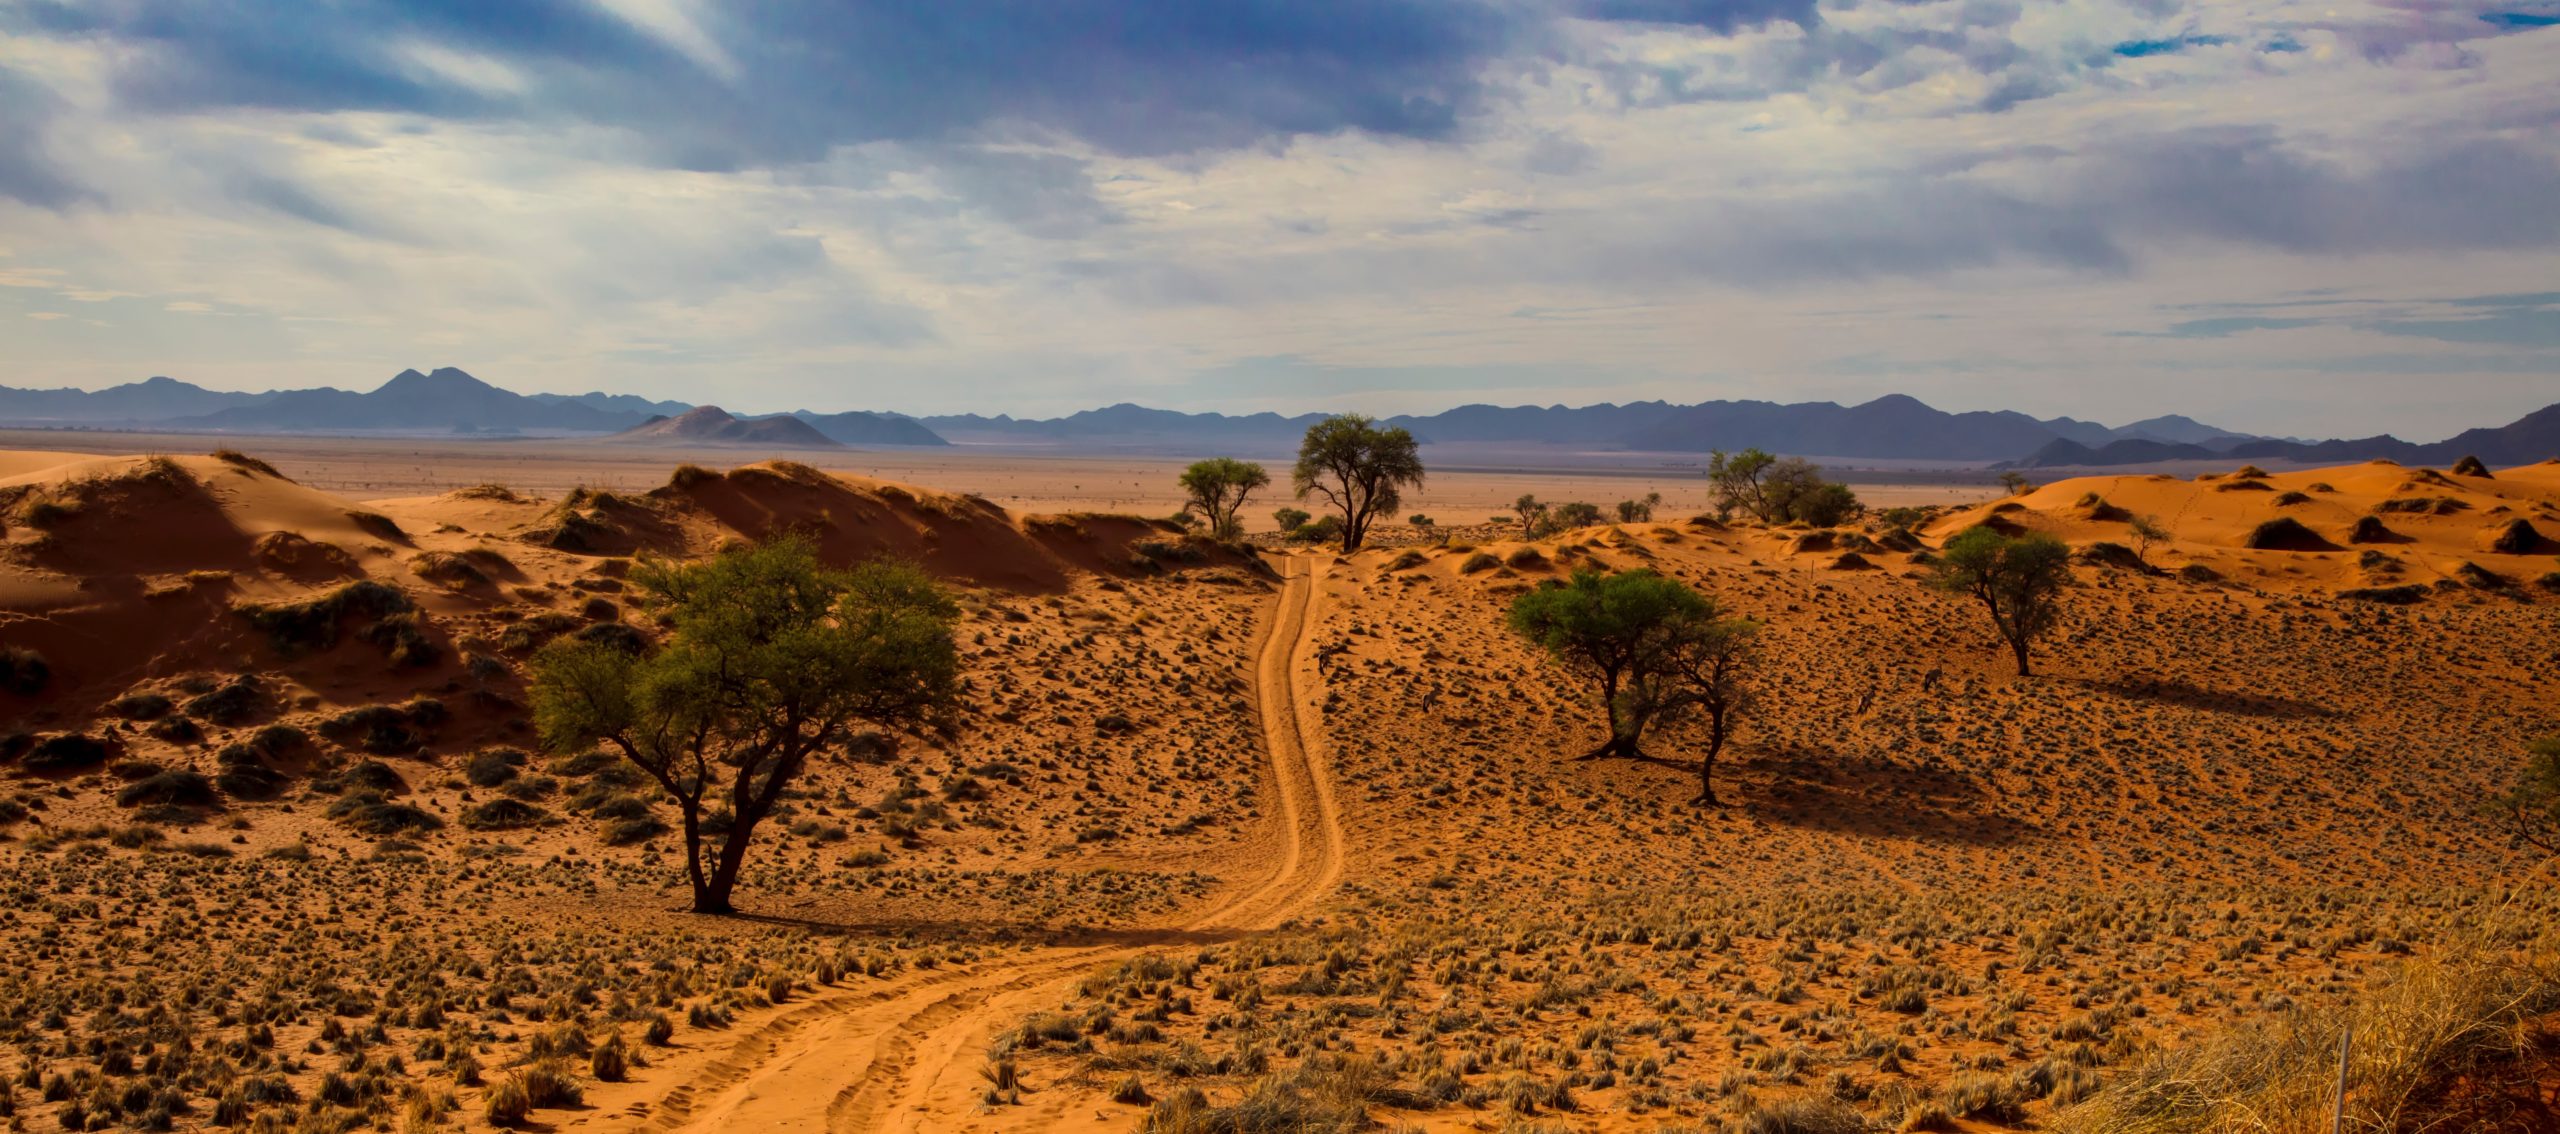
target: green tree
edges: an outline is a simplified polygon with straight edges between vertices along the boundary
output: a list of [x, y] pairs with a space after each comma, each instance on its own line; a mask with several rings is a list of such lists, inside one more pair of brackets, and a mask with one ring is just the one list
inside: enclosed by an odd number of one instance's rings
[[2148, 548], [2155, 543], [2165, 542], [2172, 538], [2171, 533], [2161, 525], [2156, 516], [2140, 515], [2129, 520], [2129, 531], [2136, 542], [2135, 550], [2137, 558], [2147, 559]]
[[1855, 519], [1866, 510], [1848, 485], [1822, 480], [1790, 498], [1787, 507], [1788, 518], [1819, 527], [1835, 527]]
[[1751, 705], [1749, 679], [1760, 658], [1757, 624], [1747, 619], [1723, 616], [1711, 596], [1706, 614], [1680, 621], [1672, 630], [1660, 674], [1638, 683], [1639, 694], [1659, 702], [1658, 716], [1666, 721], [1689, 715], [1704, 716], [1707, 728], [1706, 749], [1701, 758], [1700, 793], [1694, 803], [1710, 806], [1721, 805], [1713, 790], [1714, 767], [1737, 719]]
[[732, 549], [704, 562], [645, 561], [631, 573], [638, 605], [658, 615], [669, 630], [663, 643], [637, 651], [573, 638], [556, 640], [533, 661], [532, 701], [541, 738], [556, 751], [605, 744], [654, 779], [680, 809], [695, 912], [726, 915], [753, 833], [814, 756], [843, 745], [856, 725], [908, 726], [930, 719], [957, 699], [959, 658], [952, 631], [958, 608], [931, 578], [914, 566], [875, 561], [844, 572], [826, 569], [806, 541], [785, 540]]
[[1273, 511], [1273, 517], [1280, 532], [1284, 535], [1293, 532], [1310, 521], [1313, 517], [1309, 512], [1293, 507], [1283, 507]]
[[1645, 522], [1653, 520], [1655, 510], [1661, 503], [1662, 497], [1659, 492], [1649, 492], [1644, 498], [1619, 501], [1616, 507], [1620, 522], [1626, 523]]
[[1608, 574], [1586, 567], [1576, 571], [1568, 582], [1543, 586], [1518, 595], [1507, 612], [1510, 628], [1545, 651], [1567, 670], [1594, 682], [1610, 728], [1607, 740], [1579, 758], [1640, 757], [1643, 730], [1667, 707], [1659, 684], [1671, 670], [1675, 649], [1689, 626], [1718, 617], [1714, 602], [1681, 583], [1645, 568]]
[[1365, 415], [1349, 414], [1332, 416], [1308, 428], [1293, 471], [1293, 488], [1299, 500], [1315, 494], [1340, 513], [1342, 550], [1347, 553], [1362, 546], [1372, 522], [1378, 515], [1391, 515], [1401, 502], [1400, 491], [1421, 486], [1425, 475], [1414, 437], [1404, 428], [1381, 428]]
[[1773, 455], [1756, 448], [1748, 448], [1739, 453], [1729, 455], [1719, 449], [1711, 453], [1707, 472], [1719, 517], [1730, 517], [1735, 511], [1742, 511], [1764, 520], [1770, 519], [1772, 513], [1762, 480], [1776, 460]]
[[2021, 495], [2033, 489], [2033, 484], [2024, 473], [2013, 470], [2001, 472], [1997, 478], [2007, 495]]
[[1949, 540], [1933, 567], [1933, 584], [1952, 593], [1970, 595], [1984, 603], [2000, 636], [2011, 646], [2019, 676], [2030, 676], [2030, 647], [2034, 640], [2050, 632], [2060, 622], [2064, 588], [2070, 579], [2068, 545], [2052, 537], [2035, 532], [2013, 537], [1986, 526], [1972, 527]]
[[1524, 493], [1516, 499], [1512, 507], [1519, 520], [1525, 539], [1538, 539], [1549, 533], [1550, 507], [1532, 494]]
[[1551, 521], [1556, 531], [1567, 531], [1596, 525], [1602, 522], [1603, 514], [1597, 506], [1586, 502], [1569, 502], [1555, 507]]
[[2528, 747], [2528, 756], [2511, 789], [2491, 799], [2488, 811], [2505, 819], [2520, 840], [2548, 854], [2560, 854], [2560, 735], [2533, 741]]
[[1193, 463], [1180, 476], [1179, 483], [1189, 497], [1189, 506], [1204, 518], [1212, 536], [1219, 539], [1234, 539], [1242, 533], [1238, 514], [1252, 492], [1268, 486], [1270, 479], [1263, 465], [1229, 458], [1216, 458]]

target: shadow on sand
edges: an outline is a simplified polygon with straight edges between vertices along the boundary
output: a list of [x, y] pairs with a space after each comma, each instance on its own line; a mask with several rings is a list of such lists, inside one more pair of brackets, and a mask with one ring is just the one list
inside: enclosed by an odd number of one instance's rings
[[2044, 837], [2041, 828], [1986, 810], [1983, 789], [1969, 779], [1945, 769], [1909, 766], [1873, 758], [1795, 749], [1761, 749], [1731, 763], [1730, 790], [1720, 793], [1755, 817], [1784, 826], [1863, 838], [1907, 838], [1931, 843], [1982, 848], [2005, 847]]

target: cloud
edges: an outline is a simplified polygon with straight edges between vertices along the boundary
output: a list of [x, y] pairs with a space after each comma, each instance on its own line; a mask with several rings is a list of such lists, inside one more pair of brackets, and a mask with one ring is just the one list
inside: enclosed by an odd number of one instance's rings
[[2406, 319], [2377, 320], [2358, 324], [2365, 329], [2384, 334], [2432, 339], [2451, 343], [2560, 348], [2560, 309], [2511, 308], [2472, 318], [2428, 320]]
[[2320, 325], [2321, 320], [2301, 318], [2283, 318], [2248, 316], [2236, 316], [2184, 321], [2175, 324], [2160, 334], [2164, 337], [2183, 338], [2226, 338], [2235, 334], [2251, 331], [2289, 329]]
[[49, 134], [60, 101], [49, 88], [0, 65], [0, 196], [45, 209], [57, 210], [98, 199], [96, 193], [59, 168], [51, 152]]
[[1555, 53], [1560, 18], [1727, 34], [1776, 23], [1819, 26], [1814, 0], [945, 0], [927, 4], [794, 0], [692, 13], [662, 0], [521, 0], [508, 4], [364, 0], [321, 6], [145, 0], [93, 6], [37, 0], [3, 19], [19, 32], [117, 43], [113, 88], [129, 107], [167, 114], [253, 109], [314, 113], [375, 110], [459, 121], [575, 121], [624, 129], [635, 153], [676, 168], [723, 170], [816, 160], [835, 146], [880, 142], [937, 142], [1018, 131], [1071, 139], [1108, 154], [1150, 156], [1251, 146], [1275, 139], [1350, 132], [1446, 141], [1492, 97], [1483, 71], [1498, 59], [1537, 60]]

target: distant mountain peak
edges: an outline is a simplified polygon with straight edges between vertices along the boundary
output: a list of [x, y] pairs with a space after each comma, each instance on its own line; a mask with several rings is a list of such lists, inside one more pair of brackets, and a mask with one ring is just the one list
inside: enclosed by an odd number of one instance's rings
[[717, 405], [702, 405], [693, 408], [670, 420], [675, 430], [687, 430], [717, 427], [737, 421], [735, 417]]

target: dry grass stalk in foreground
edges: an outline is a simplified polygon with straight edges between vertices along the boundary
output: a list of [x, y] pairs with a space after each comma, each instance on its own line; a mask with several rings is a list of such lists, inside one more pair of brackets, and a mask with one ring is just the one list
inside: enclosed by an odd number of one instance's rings
[[2240, 1132], [2329, 1130], [2336, 1110], [2338, 1055], [2344, 1035], [2352, 1031], [2344, 1128], [2355, 1132], [2493, 1128], [2497, 1115], [2482, 1110], [2519, 1074], [2531, 1077], [2531, 1061], [2552, 1058], [2560, 1038], [2551, 1034], [2549, 1014], [2560, 1010], [2560, 951], [2546, 942], [2522, 955], [2495, 950], [2455, 951], [2410, 961], [2356, 1003], [2258, 1021], [2202, 1045], [2168, 1053], [2130, 1072], [2089, 1103], [2063, 1113], [2059, 1127], [2079, 1134], [2236, 1134]]

